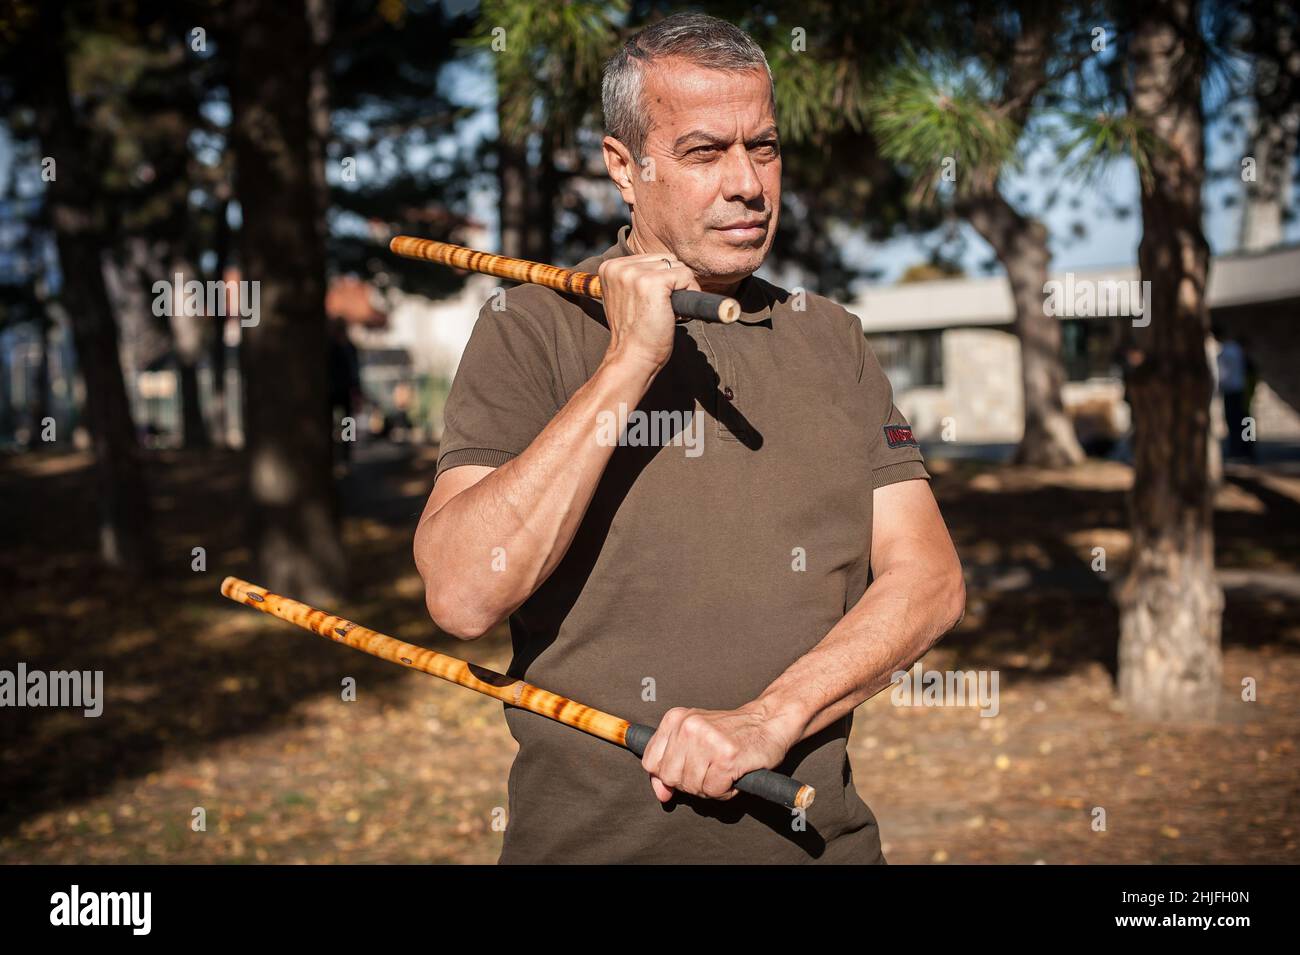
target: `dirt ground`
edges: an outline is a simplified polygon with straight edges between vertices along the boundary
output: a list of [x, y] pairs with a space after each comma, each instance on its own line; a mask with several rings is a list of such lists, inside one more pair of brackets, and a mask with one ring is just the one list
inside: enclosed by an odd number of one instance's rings
[[[106, 705], [98, 720], [57, 709], [7, 709], [0, 714], [0, 862], [494, 862], [500, 850], [507, 775], [515, 748], [496, 702], [338, 647], [227, 602], [217, 592], [222, 575], [250, 573], [239, 520], [237, 456], [218, 451], [152, 455], [149, 477], [164, 546], [165, 566], [149, 584], [128, 584], [96, 568], [93, 492], [84, 455], [23, 455], [0, 460], [0, 502], [5, 546], [0, 552], [0, 667], [104, 669]], [[1300, 720], [1300, 592], [1300, 479], [1281, 467], [1234, 467], [1216, 506], [1217, 550], [1227, 592], [1221, 714], [1217, 723], [1170, 728], [1126, 719], [1113, 686], [1118, 621], [1106, 588], [1124, 572], [1126, 466], [1106, 461], [1060, 473], [936, 460], [934, 485], [969, 574], [967, 620], [922, 661], [925, 669], [996, 669], [1001, 711], [987, 719], [976, 708], [894, 707], [887, 691], [858, 709], [850, 747], [856, 784], [878, 820], [891, 863], [1296, 863], [1300, 770], [1294, 749]], [[342, 482], [353, 597], [335, 610], [372, 627], [504, 671], [510, 659], [505, 628], [471, 644], [438, 636], [428, 621], [408, 548], [433, 468], [431, 448], [365, 455]], [[207, 572], [190, 569], [196, 545], [206, 548]], [[340, 700], [341, 682], [356, 679], [357, 701]], [[1259, 688], [1257, 702], [1240, 699], [1247, 677]], [[206, 832], [190, 828], [196, 808], [206, 814]], [[1092, 569], [1102, 547], [1107, 569]]]

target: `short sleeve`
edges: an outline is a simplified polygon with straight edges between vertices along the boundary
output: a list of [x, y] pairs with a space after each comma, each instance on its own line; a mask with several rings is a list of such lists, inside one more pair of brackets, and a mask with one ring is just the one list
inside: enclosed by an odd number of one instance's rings
[[856, 348], [860, 350], [858, 382], [864, 393], [867, 421], [873, 489], [906, 480], [929, 478], [921, 451], [908, 422], [894, 403], [891, 385], [862, 332], [859, 320], [854, 316]]
[[559, 410], [557, 381], [552, 358], [554, 350], [532, 316], [512, 310], [495, 311], [486, 304], [481, 311], [462, 356], [444, 410], [444, 427], [435, 478], [454, 467], [472, 465], [498, 467], [522, 453]]

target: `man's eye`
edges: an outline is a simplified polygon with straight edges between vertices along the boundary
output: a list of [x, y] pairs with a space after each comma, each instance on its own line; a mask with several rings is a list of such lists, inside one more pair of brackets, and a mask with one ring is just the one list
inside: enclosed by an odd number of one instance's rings
[[706, 158], [715, 155], [719, 152], [718, 148], [713, 146], [701, 146], [691, 150], [691, 154], [702, 158]]
[[767, 142], [765, 143], [761, 143], [756, 146], [757, 151], [765, 155], [775, 156], [779, 152], [777, 143], [773, 142]]

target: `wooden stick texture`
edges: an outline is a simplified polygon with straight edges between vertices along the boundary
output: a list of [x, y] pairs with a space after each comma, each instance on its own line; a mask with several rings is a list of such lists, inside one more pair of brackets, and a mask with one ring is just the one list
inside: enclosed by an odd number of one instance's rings
[[[642, 754], [655, 728], [624, 720], [538, 687], [465, 661], [399, 640], [230, 575], [223, 580], [221, 593], [230, 599], [362, 652], [432, 675], [556, 721]], [[736, 788], [793, 808], [806, 809], [815, 799], [815, 789], [771, 770], [759, 769], [745, 774], [734, 783]]]
[[456, 268], [490, 275], [514, 281], [542, 285], [553, 289], [598, 299], [602, 298], [600, 279], [597, 275], [472, 249], [448, 243], [408, 236], [397, 236], [390, 241], [390, 250], [405, 257], [430, 261]]
[[[598, 275], [481, 251], [439, 241], [399, 235], [390, 240], [390, 250], [404, 257], [422, 260], [519, 282], [536, 284], [564, 292], [602, 300], [602, 283]], [[673, 306], [679, 315], [727, 324], [737, 321], [741, 314], [741, 307], [736, 298], [691, 290], [674, 290], [671, 295]]]
[[225, 577], [221, 590], [224, 596], [332, 640], [385, 660], [441, 678], [573, 727], [624, 747], [629, 722], [519, 680], [432, 650], [407, 643], [234, 577]]

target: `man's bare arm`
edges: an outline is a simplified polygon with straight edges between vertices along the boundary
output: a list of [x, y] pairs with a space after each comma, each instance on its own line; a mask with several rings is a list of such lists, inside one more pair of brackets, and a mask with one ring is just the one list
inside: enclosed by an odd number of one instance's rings
[[730, 783], [752, 769], [775, 767], [796, 743], [833, 723], [887, 686], [893, 673], [907, 668], [962, 619], [965, 595], [960, 563], [927, 481], [919, 479], [890, 484], [875, 491], [871, 561], [876, 578], [848, 614], [813, 648], [788, 667], [758, 698], [734, 710], [721, 711], [674, 708], [664, 715], [641, 760], [659, 800], [668, 801], [674, 789], [725, 800], [736, 794]]
[[442, 630], [464, 639], [476, 639], [520, 606], [549, 576], [565, 556], [614, 449], [596, 441], [598, 415], [602, 410], [616, 413], [620, 404], [635, 408], [671, 353], [676, 321], [668, 300], [672, 289], [700, 289], [690, 269], [666, 254], [613, 258], [600, 266], [612, 339], [603, 363], [521, 454], [495, 469], [467, 465], [451, 469], [438, 478], [417, 527], [414, 544], [415, 561], [425, 585], [426, 607]]
[[465, 639], [477, 638], [515, 609], [552, 573], [569, 547], [613, 449], [595, 441], [596, 414], [624, 402], [635, 408], [650, 381], [649, 368], [609, 360], [588, 380], [523, 453], [495, 469], [467, 465], [451, 469], [438, 479], [420, 520], [415, 539], [415, 560], [426, 587], [426, 603], [431, 617], [442, 630]]
[[753, 702], [773, 720], [800, 727], [796, 742], [825, 728], [889, 685], [893, 674], [907, 669], [960, 621], [964, 613], [965, 591], [960, 563], [927, 481], [919, 479], [890, 484], [873, 492], [872, 582], [860, 600], [818, 645], [794, 663]]

